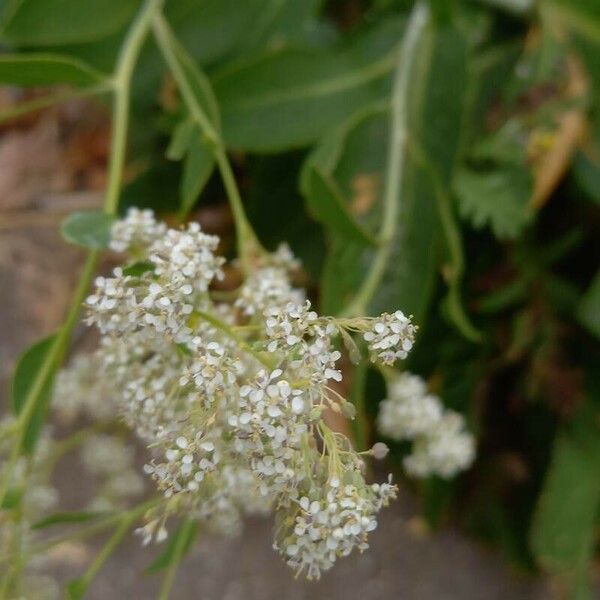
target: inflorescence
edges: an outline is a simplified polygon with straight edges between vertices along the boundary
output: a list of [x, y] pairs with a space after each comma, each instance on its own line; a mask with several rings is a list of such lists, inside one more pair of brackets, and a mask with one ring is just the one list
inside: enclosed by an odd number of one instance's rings
[[445, 478], [450, 478], [471, 465], [475, 456], [475, 445], [473, 436], [466, 430], [464, 419], [459, 413], [445, 408], [438, 397], [428, 392], [425, 382], [418, 376], [406, 372], [393, 376], [388, 382], [388, 398], [381, 402], [378, 418], [378, 428], [381, 434], [396, 441], [408, 440], [413, 442], [412, 451], [404, 460], [404, 466], [407, 472], [416, 477], [425, 477], [436, 475]]
[[[204, 233], [196, 222], [182, 229], [170, 229], [155, 220], [151, 211], [130, 210], [126, 217], [113, 226], [111, 249], [129, 254], [129, 260], [109, 277], [97, 277], [94, 292], [87, 298], [87, 322], [97, 327], [101, 335], [99, 350], [78, 362], [79, 372], [96, 371], [104, 395], [151, 450], [152, 457], [143, 468], [163, 493], [164, 501], [154, 509], [139, 532], [145, 543], [166, 538], [165, 521], [169, 516], [183, 514], [221, 532], [237, 531], [243, 514], [274, 511], [276, 522], [274, 547], [296, 571], [316, 579], [340, 557], [367, 548], [368, 533], [377, 527], [377, 512], [397, 495], [393, 483], [369, 484], [365, 481], [365, 455], [381, 456], [382, 444], [375, 450], [358, 453], [347, 437], [327, 426], [327, 411], [352, 415], [352, 405], [339, 393], [341, 345], [353, 332], [363, 336], [371, 361], [385, 366], [405, 357], [412, 346], [416, 327], [401, 311], [374, 318], [336, 318], [317, 315], [303, 291], [292, 284], [298, 263], [286, 246], [256, 258], [239, 289], [224, 293], [213, 291], [214, 282], [223, 278], [224, 259], [216, 254], [219, 238]], [[87, 360], [92, 368], [86, 371], [80, 361]]]

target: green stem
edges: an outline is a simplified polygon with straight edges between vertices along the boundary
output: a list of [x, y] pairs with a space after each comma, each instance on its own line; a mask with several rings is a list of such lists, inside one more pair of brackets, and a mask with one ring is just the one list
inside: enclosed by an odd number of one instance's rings
[[97, 555], [93, 562], [82, 577], [74, 582], [76, 593], [73, 595], [78, 598], [82, 598], [85, 592], [107, 559], [111, 555], [121, 542], [133, 524], [147, 509], [148, 503], [145, 503], [126, 513], [120, 517], [120, 523], [113, 534], [101, 550]]
[[168, 600], [174, 581], [175, 576], [183, 555], [185, 551], [189, 536], [194, 526], [194, 522], [186, 520], [181, 525], [181, 529], [177, 538], [175, 544], [168, 568], [162, 584], [158, 600]]
[[351, 399], [356, 411], [355, 417], [352, 421], [352, 428], [355, 446], [361, 451], [366, 450], [369, 439], [368, 419], [366, 409], [366, 387], [367, 367], [365, 363], [361, 362], [353, 369], [350, 394]]
[[73, 99], [96, 95], [112, 91], [113, 87], [112, 84], [100, 84], [100, 85], [79, 89], [64, 90], [25, 102], [23, 102], [12, 108], [0, 112], [0, 123], [16, 118], [22, 115]]
[[342, 315], [349, 316], [364, 314], [384, 275], [387, 267], [398, 225], [402, 184], [403, 179], [408, 131], [408, 104], [411, 80], [410, 76], [417, 57], [419, 43], [429, 21], [429, 9], [426, 3], [420, 1], [414, 7], [406, 27], [406, 33], [402, 41], [393, 86], [391, 106], [391, 129], [383, 201], [382, 223], [378, 238], [379, 246], [368, 274], [351, 304], [343, 311]]
[[17, 461], [22, 449], [22, 445], [31, 419], [43, 391], [62, 358], [78, 316], [80, 308], [86, 294], [97, 263], [98, 253], [94, 251], [88, 254], [77, 288], [72, 300], [70, 308], [65, 321], [50, 348], [40, 369], [37, 373], [26, 397], [17, 419], [16, 438], [11, 449], [11, 453], [5, 466], [0, 484], [0, 506], [4, 499]]
[[[114, 81], [115, 102], [112, 129], [111, 158], [109, 168], [108, 181], [103, 211], [108, 214], [115, 214], [117, 210], [119, 193], [125, 155], [128, 120], [129, 88], [133, 68], [150, 25], [153, 13], [162, 6], [162, 0], [147, 0], [134, 22], [126, 38], [119, 56]], [[65, 321], [48, 352], [34, 380], [23, 404], [23, 408], [18, 418], [17, 439], [13, 446], [0, 483], [0, 506], [4, 500], [15, 465], [21, 450], [22, 442], [41, 394], [55, 370], [59, 367], [67, 348], [84, 299], [94, 274], [99, 255], [98, 251], [91, 251], [88, 255]]]
[[157, 43], [180, 91], [184, 103], [193, 119], [205, 137], [204, 141], [211, 145], [214, 155], [228, 198], [232, 212], [236, 229], [238, 244], [238, 253], [243, 265], [247, 267], [253, 256], [264, 252], [246, 216], [239, 191], [222, 137], [201, 105], [176, 52], [183, 52], [169, 25], [161, 13], [157, 13], [154, 18], [153, 29]]
[[209, 323], [222, 332], [228, 337], [237, 343], [237, 345], [270, 370], [274, 369], [274, 364], [264, 356], [264, 354], [256, 351], [248, 345], [246, 341], [242, 338], [228, 325], [224, 322], [210, 314], [202, 311], [196, 311], [193, 313], [203, 320]]
[[408, 151], [415, 160], [427, 173], [433, 190], [450, 259], [450, 272], [447, 276], [448, 284], [448, 294], [446, 298], [446, 308], [455, 325], [464, 336], [472, 342], [481, 342], [481, 333], [473, 326], [463, 307], [461, 296], [461, 287], [464, 274], [464, 254], [459, 230], [452, 210], [452, 199], [443, 186], [438, 172], [418, 145], [411, 141], [408, 145]]
[[131, 78], [143, 44], [148, 34], [154, 14], [159, 12], [165, 0], [147, 0], [140, 11], [129, 31], [124, 41], [119, 54], [113, 79], [115, 88], [113, 107], [113, 124], [109, 170], [104, 210], [108, 214], [114, 215], [117, 211], [119, 194], [125, 159], [127, 131], [128, 127]]

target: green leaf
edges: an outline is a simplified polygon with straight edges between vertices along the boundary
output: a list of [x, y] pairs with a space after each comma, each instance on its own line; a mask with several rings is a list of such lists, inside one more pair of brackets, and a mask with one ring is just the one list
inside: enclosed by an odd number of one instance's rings
[[[14, 414], [18, 416], [23, 409], [32, 385], [46, 358], [57, 336], [52, 335], [37, 342], [28, 348], [19, 358], [13, 376], [11, 390], [11, 403]], [[23, 438], [23, 450], [28, 453], [32, 451], [39, 437], [46, 415], [55, 369], [52, 368], [42, 391], [38, 396], [37, 404], [33, 411], [28, 428]]]
[[165, 15], [192, 56], [203, 64], [211, 63], [230, 54], [240, 41], [253, 30], [256, 23], [268, 2], [264, 0], [245, 0], [241, 2], [237, 0], [204, 0], [200, 2], [196, 0], [170, 0], [165, 7]]
[[34, 530], [47, 528], [47, 527], [59, 524], [68, 524], [89, 522], [108, 515], [109, 513], [105, 511], [74, 511], [70, 512], [61, 512], [53, 514], [32, 524], [31, 528]]
[[394, 62], [395, 48], [402, 30], [403, 20], [387, 19], [376, 28], [349, 44], [334, 51], [323, 51], [286, 48], [273, 50], [257, 58], [225, 68], [213, 78], [215, 92], [222, 110], [224, 140], [233, 148], [261, 152], [270, 152], [307, 145], [321, 137], [325, 131], [335, 128], [356, 111], [387, 95], [389, 88], [389, 74]]
[[459, 200], [459, 211], [462, 217], [469, 220], [475, 228], [479, 229], [489, 225], [495, 236], [501, 239], [517, 237], [531, 221], [533, 215], [528, 206], [532, 188], [531, 176], [526, 169], [505, 165], [496, 169], [487, 171], [477, 171], [465, 167], [458, 171], [453, 182], [453, 190]]
[[577, 306], [576, 315], [579, 322], [598, 338], [600, 338], [600, 273], [599, 271]]
[[5, 510], [11, 510], [20, 506], [21, 500], [23, 496], [23, 490], [19, 488], [9, 488], [6, 493], [0, 505], [0, 509]]
[[[419, 147], [436, 173], [440, 185], [447, 186], [459, 153], [461, 124], [463, 120], [466, 70], [465, 43], [458, 32], [450, 28], [432, 29], [427, 32], [419, 50], [409, 95], [409, 140]], [[441, 257], [440, 249], [441, 233], [436, 193], [429, 170], [407, 152], [404, 167], [404, 181], [398, 200], [400, 204], [397, 232], [385, 274], [370, 307], [371, 313], [400, 309], [415, 316], [417, 322], [422, 324], [429, 306]], [[345, 197], [350, 198], [361, 214], [361, 220], [369, 232], [379, 229], [382, 186], [387, 160], [390, 124], [387, 108], [361, 112], [322, 142], [308, 159], [334, 178]], [[351, 300], [373, 260], [374, 251], [331, 234], [330, 246], [322, 277], [322, 306], [324, 311], [335, 315]], [[307, 178], [305, 173], [300, 185], [306, 190]], [[454, 73], [452, 78], [445, 76], [449, 72]]]
[[67, 588], [68, 600], [79, 600], [83, 598], [88, 586], [87, 582], [82, 576], [69, 582]]
[[186, 214], [191, 209], [207, 183], [215, 167], [215, 160], [213, 150], [208, 144], [203, 141], [203, 136], [199, 129], [195, 128], [195, 133], [189, 145], [184, 162], [182, 179], [180, 189], [180, 212]]
[[198, 533], [198, 524], [194, 521], [185, 521], [178, 528], [169, 538], [168, 544], [164, 550], [153, 562], [147, 569], [147, 573], [157, 573], [163, 570], [169, 566], [174, 557], [176, 549], [180, 549], [179, 559], [189, 551]]
[[23, 0], [3, 28], [2, 37], [13, 45], [24, 46], [44, 46], [93, 41], [109, 35], [131, 21], [140, 4], [140, 0], [59, 0]]
[[569, 425], [563, 426], [555, 441], [552, 461], [546, 476], [533, 520], [530, 535], [531, 548], [539, 564], [548, 571], [565, 579], [575, 593], [571, 597], [584, 597], [589, 575], [590, 564], [593, 554], [596, 520], [600, 504], [600, 413], [592, 401], [582, 407]]
[[183, 172], [180, 184], [180, 214], [186, 215], [191, 209], [207, 183], [215, 167], [215, 161], [213, 149], [205, 140], [205, 136], [200, 129], [191, 119], [187, 118], [179, 123], [173, 133], [171, 141], [166, 153], [167, 157], [172, 160], [184, 160]]
[[348, 203], [344, 201], [335, 181], [315, 166], [309, 166], [306, 174], [307, 180], [307, 207], [312, 216], [335, 234], [354, 242], [365, 245], [376, 245], [375, 239], [348, 213]]
[[194, 123], [189, 117], [180, 121], [175, 127], [172, 134], [170, 142], [165, 154], [168, 159], [176, 161], [183, 159], [189, 147], [192, 137], [195, 133], [195, 127]]
[[122, 269], [125, 276], [138, 277], [149, 271], [154, 271], [155, 266], [152, 262], [137, 262]]
[[47, 53], [37, 53], [20, 55], [8, 54], [0, 55], [0, 83], [24, 86], [40, 86], [58, 84], [70, 84], [78, 86], [89, 86], [106, 81], [106, 77], [82, 61], [66, 56]]
[[115, 218], [100, 211], [90, 211], [70, 214], [61, 224], [61, 235], [69, 243], [95, 250], [104, 249], [108, 247], [110, 241], [111, 229], [114, 219]]

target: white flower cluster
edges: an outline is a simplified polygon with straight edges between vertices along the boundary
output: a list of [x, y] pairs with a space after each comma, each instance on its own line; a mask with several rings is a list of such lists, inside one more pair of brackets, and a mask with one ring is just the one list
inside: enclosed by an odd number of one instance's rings
[[379, 318], [374, 320], [370, 331], [365, 332], [363, 336], [368, 345], [372, 361], [387, 365], [392, 365], [399, 359], [405, 359], [408, 353], [412, 348], [416, 329], [409, 318], [405, 316], [403, 312], [399, 310], [391, 314], [383, 313]]
[[166, 231], [166, 225], [161, 222], [157, 222], [154, 218], [153, 210], [142, 210], [135, 208], [130, 208], [125, 218], [117, 221], [112, 226], [111, 233], [110, 248], [117, 252], [130, 252], [134, 257], [140, 253], [146, 253], [147, 249], [156, 239], [160, 239]]
[[[97, 376], [103, 367], [102, 361], [96, 354], [79, 354], [74, 357], [67, 368], [60, 371], [57, 375], [53, 390], [52, 409], [63, 423], [72, 423], [77, 417], [87, 417], [96, 421], [114, 420], [116, 407], [114, 397], [115, 393], [111, 380]], [[81, 390], [86, 390], [85, 394], [81, 395]]]
[[347, 556], [356, 548], [362, 551], [368, 548], [367, 535], [377, 527], [376, 516], [380, 508], [396, 497], [396, 487], [390, 483], [374, 484], [366, 487], [363, 481], [359, 481], [358, 487], [352, 483], [342, 484], [337, 477], [333, 477], [321, 487], [313, 487], [308, 495], [301, 496], [292, 503], [286, 515], [286, 521], [290, 523], [289, 527], [282, 526], [279, 535], [274, 542], [274, 548], [286, 557], [288, 564], [299, 572], [305, 571], [309, 579], [318, 578], [321, 571], [331, 568], [338, 556]]
[[437, 396], [428, 393], [425, 383], [419, 376], [404, 372], [388, 382], [388, 398], [381, 402], [378, 417], [378, 428], [381, 434], [396, 441], [409, 440], [414, 441], [411, 454], [404, 459], [404, 465], [407, 472], [416, 477], [427, 477], [431, 475], [437, 475], [443, 478], [451, 478], [471, 465], [475, 457], [475, 444], [473, 436], [466, 430], [464, 419], [461, 414], [445, 409]]
[[113, 228], [113, 249], [135, 249], [129, 264], [114, 270], [112, 278], [97, 278], [95, 290], [87, 300], [89, 322], [99, 328], [102, 342], [93, 359], [99, 366], [97, 376], [110, 380], [120, 414], [152, 450], [152, 458], [144, 468], [164, 493], [165, 503], [156, 508], [141, 532], [145, 542], [166, 537], [165, 522], [169, 515], [183, 513], [223, 532], [236, 531], [244, 514], [273, 509], [281, 526], [275, 544], [291, 566], [313, 578], [332, 566], [336, 558], [367, 547], [367, 535], [376, 525], [376, 513], [396, 494], [394, 484], [369, 485], [363, 480], [364, 461], [343, 435], [331, 432], [323, 421], [323, 410], [349, 410], [349, 404], [330, 384], [342, 380], [338, 336], [356, 332], [368, 338], [372, 360], [387, 364], [404, 357], [412, 345], [415, 328], [401, 312], [375, 318], [339, 319], [318, 316], [301, 290], [293, 286], [289, 274], [299, 266], [286, 246], [255, 260], [241, 287], [218, 302], [210, 284], [222, 276], [223, 259], [214, 254], [219, 240], [202, 232], [196, 223], [183, 230], [165, 229], [147, 212], [132, 211]]

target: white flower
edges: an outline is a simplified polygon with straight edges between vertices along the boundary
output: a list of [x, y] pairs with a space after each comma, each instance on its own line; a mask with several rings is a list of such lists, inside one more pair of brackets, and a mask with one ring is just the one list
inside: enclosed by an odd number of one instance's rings
[[357, 485], [349, 484], [341, 485], [338, 478], [334, 478], [320, 487], [313, 486], [308, 494], [299, 497], [297, 501], [291, 504], [284, 522], [292, 524], [280, 532], [273, 546], [286, 558], [287, 563], [299, 573], [304, 571], [309, 579], [319, 578], [322, 572], [331, 568], [338, 557], [348, 556], [355, 549], [362, 551], [368, 548], [367, 538], [369, 533], [377, 527], [376, 515], [380, 508], [396, 495], [396, 488], [390, 484], [368, 486], [362, 482]]
[[388, 438], [398, 441], [405, 439], [411, 440], [417, 436], [431, 430], [442, 417], [443, 407], [438, 398], [427, 393], [425, 383], [419, 376], [403, 373], [397, 377], [393, 379], [388, 386], [388, 398], [381, 402], [377, 421], [379, 431]]
[[399, 359], [404, 359], [413, 346], [416, 328], [408, 317], [398, 310], [392, 314], [384, 313], [374, 320], [370, 331], [364, 332], [363, 337], [367, 342], [372, 361], [386, 365], [392, 365]]
[[448, 479], [454, 476], [459, 472], [468, 468], [472, 463], [475, 457], [475, 444], [473, 436], [465, 430], [464, 420], [462, 416], [452, 411], [447, 411], [443, 417], [430, 432], [418, 438], [414, 444], [412, 452], [404, 461], [405, 468], [410, 474], [420, 477], [435, 475]]
[[154, 217], [153, 211], [149, 210], [143, 210], [133, 207], [128, 210], [125, 218], [119, 220], [114, 223], [111, 229], [110, 249], [119, 252], [131, 251], [145, 255], [149, 246], [164, 235], [166, 231], [166, 225], [161, 222], [157, 222]]
[[[148, 270], [116, 268], [110, 277], [98, 277], [94, 292], [87, 298], [88, 322], [97, 325], [101, 336], [100, 347], [90, 360], [98, 377], [110, 383], [112, 407], [147, 445], [151, 454], [144, 469], [168, 500], [151, 511], [148, 524], [139, 531], [145, 542], [166, 538], [165, 519], [173, 513], [184, 514], [224, 533], [237, 532], [244, 514], [273, 510], [286, 524], [275, 544], [291, 565], [314, 578], [335, 562], [336, 558], [367, 547], [367, 533], [376, 527], [376, 513], [394, 497], [397, 489], [391, 482], [369, 486], [363, 481], [363, 457], [343, 434], [329, 431], [321, 415], [327, 405], [338, 411], [348, 402], [328, 383], [342, 379], [336, 342], [341, 330], [363, 332], [372, 325], [373, 332], [366, 332], [372, 356], [387, 364], [407, 354], [415, 328], [400, 312], [375, 319], [319, 317], [301, 290], [293, 287], [288, 273], [299, 266], [286, 246], [257, 258], [240, 288], [228, 293], [211, 289], [211, 283], [222, 276], [223, 258], [215, 255], [219, 238], [204, 234], [194, 222], [181, 231], [158, 225], [150, 213], [133, 211], [113, 228], [113, 247], [146, 259]], [[137, 488], [126, 483], [130, 463], [109, 444], [94, 451], [92, 442], [84, 456], [96, 471], [110, 473], [107, 492], [118, 495]], [[381, 456], [385, 450], [377, 443], [371, 453]], [[86, 393], [73, 384], [73, 394]]]
[[377, 421], [379, 431], [388, 438], [396, 440], [413, 440], [412, 453], [404, 459], [404, 467], [409, 474], [418, 477], [437, 475], [444, 478], [450, 478], [471, 465], [475, 456], [475, 444], [473, 436], [466, 430], [463, 416], [453, 411], [445, 410], [439, 398], [428, 393], [425, 382], [418, 376], [407, 373], [403, 373], [388, 382], [388, 398], [381, 402]]
[[286, 270], [282, 267], [268, 266], [257, 270], [249, 276], [240, 290], [239, 296], [235, 303], [245, 315], [251, 316], [257, 314], [261, 314], [266, 308], [277, 306], [283, 306], [290, 302], [298, 303], [303, 301], [304, 293], [300, 290], [292, 287]]

